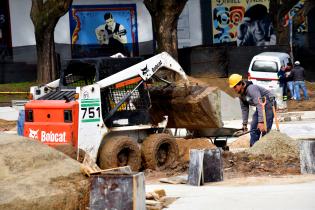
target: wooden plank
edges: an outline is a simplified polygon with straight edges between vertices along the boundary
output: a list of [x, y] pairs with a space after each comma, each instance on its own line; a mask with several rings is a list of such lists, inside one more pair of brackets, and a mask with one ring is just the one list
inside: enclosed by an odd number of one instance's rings
[[177, 177], [174, 177], [162, 178], [158, 180], [163, 183], [176, 184], [186, 184], [187, 182], [187, 178], [182, 178], [184, 177], [175, 176]]
[[92, 172], [91, 175], [110, 173], [115, 174], [128, 174], [132, 173], [132, 171], [130, 167], [131, 166], [122, 166], [124, 167], [119, 167], [107, 169], [96, 171]]

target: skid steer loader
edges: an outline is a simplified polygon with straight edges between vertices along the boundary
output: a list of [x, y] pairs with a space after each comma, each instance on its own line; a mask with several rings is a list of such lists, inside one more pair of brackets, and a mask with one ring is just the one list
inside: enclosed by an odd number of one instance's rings
[[[45, 85], [31, 87], [32, 100], [25, 104], [24, 136], [39, 140], [43, 143], [56, 148], [61, 145], [68, 145], [78, 151], [84, 151], [103, 169], [128, 165], [135, 171], [139, 170], [142, 166], [154, 169], [167, 167], [177, 159], [178, 147], [172, 136], [164, 133], [168, 118], [156, 125], [151, 124], [149, 112], [150, 106], [150, 96], [147, 89], [151, 80], [168, 82], [158, 77], [156, 73], [163, 67], [175, 72], [183, 79], [188, 82], [186, 75], [180, 65], [167, 53], [163, 52], [120, 71], [95, 82], [100, 76], [100, 72], [86, 71], [81, 71], [83, 74], [65, 72], [60, 79]], [[87, 63], [77, 63], [75, 67], [78, 69]], [[95, 65], [100, 65], [99, 59], [92, 60]]]

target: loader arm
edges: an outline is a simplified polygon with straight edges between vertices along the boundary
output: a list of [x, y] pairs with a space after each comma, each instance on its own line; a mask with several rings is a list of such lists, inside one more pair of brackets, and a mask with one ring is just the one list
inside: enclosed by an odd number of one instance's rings
[[134, 77], [139, 76], [145, 81], [151, 78], [159, 69], [164, 67], [177, 73], [188, 83], [188, 80], [186, 75], [179, 63], [167, 53], [163, 52], [143, 61], [117, 73], [97, 82], [98, 86], [99, 84], [101, 89], [109, 86]]

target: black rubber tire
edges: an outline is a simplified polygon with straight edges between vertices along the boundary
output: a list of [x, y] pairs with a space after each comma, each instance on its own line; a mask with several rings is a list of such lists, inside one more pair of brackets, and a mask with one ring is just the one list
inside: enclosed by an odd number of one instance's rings
[[[168, 168], [176, 163], [178, 156], [179, 151], [178, 146], [175, 140], [171, 135], [166, 134], [162, 133], [164, 134], [153, 134], [147, 137], [144, 141], [141, 148], [141, 152], [145, 168], [153, 169], [157, 169], [159, 170]], [[163, 157], [160, 156], [165, 156]]]
[[106, 141], [102, 147], [99, 154], [99, 165], [101, 169], [106, 169], [118, 167], [125, 166], [129, 165], [133, 172], [134, 171], [139, 171], [139, 170], [141, 166], [141, 153], [137, 143], [131, 138], [127, 136], [116, 136], [118, 137], [113, 137], [106, 140]]

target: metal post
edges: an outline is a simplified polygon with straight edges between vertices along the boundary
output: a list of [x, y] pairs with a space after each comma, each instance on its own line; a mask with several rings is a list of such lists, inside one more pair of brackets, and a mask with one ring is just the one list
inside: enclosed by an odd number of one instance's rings
[[293, 22], [292, 17], [289, 13], [289, 35], [290, 51], [290, 55], [292, 60], [294, 61], [293, 50]]

